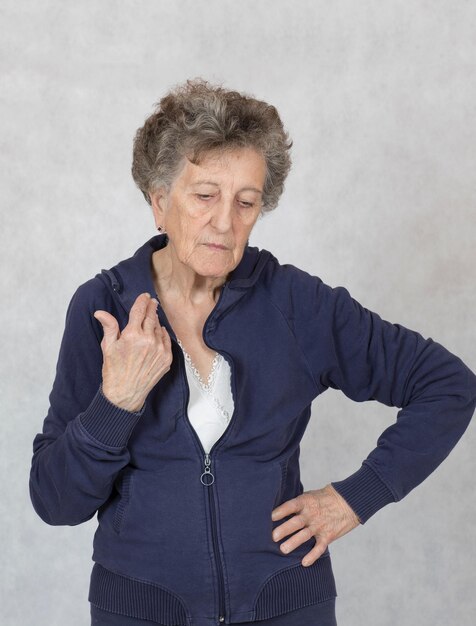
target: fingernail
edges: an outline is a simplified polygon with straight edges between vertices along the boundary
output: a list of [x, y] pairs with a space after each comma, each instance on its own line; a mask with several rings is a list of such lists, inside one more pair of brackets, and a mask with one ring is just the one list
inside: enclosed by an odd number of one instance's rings
[[154, 302], [155, 302], [156, 306], [158, 305], [158, 300], [155, 298], [150, 299]]

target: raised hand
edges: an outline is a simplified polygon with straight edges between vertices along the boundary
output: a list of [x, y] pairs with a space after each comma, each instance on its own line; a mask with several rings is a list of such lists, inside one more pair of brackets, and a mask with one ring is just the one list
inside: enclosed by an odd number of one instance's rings
[[128, 323], [121, 333], [116, 318], [107, 311], [100, 310], [94, 311], [94, 316], [103, 326], [104, 336], [100, 344], [103, 352], [102, 389], [107, 399], [118, 406], [130, 411], [140, 411], [150, 391], [170, 368], [172, 361], [171, 339], [165, 328], [160, 325], [157, 314], [158, 301], [146, 292], [138, 296], [131, 308]]

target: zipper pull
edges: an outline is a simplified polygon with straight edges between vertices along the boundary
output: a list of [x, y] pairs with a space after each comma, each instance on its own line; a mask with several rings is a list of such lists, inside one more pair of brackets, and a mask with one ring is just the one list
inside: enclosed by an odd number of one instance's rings
[[[210, 486], [214, 481], [214, 476], [211, 472], [210, 467], [211, 463], [210, 456], [207, 452], [205, 455], [205, 471], [201, 474], [200, 479], [202, 483], [206, 486]], [[207, 477], [211, 477], [211, 480]], [[207, 476], [206, 480], [204, 477]]]

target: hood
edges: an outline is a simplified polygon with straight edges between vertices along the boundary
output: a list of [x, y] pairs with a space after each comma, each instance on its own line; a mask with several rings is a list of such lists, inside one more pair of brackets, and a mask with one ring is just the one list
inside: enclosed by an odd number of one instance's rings
[[[97, 276], [106, 281], [118, 295], [121, 302], [126, 311], [129, 312], [138, 295], [145, 292], [150, 293], [154, 298], [156, 294], [152, 276], [152, 253], [168, 245], [168, 237], [165, 232], [154, 236], [136, 250], [132, 256], [120, 262], [108, 269], [103, 269]], [[224, 286], [232, 290], [245, 290], [253, 286], [265, 265], [272, 255], [269, 251], [255, 247], [247, 245], [240, 261], [230, 275]]]

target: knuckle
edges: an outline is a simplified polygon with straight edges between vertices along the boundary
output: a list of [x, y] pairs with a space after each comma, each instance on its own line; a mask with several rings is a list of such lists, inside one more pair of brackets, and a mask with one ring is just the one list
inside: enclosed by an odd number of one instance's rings
[[121, 335], [121, 340], [124, 345], [128, 348], [134, 344], [135, 342], [135, 335], [129, 331], [124, 331]]
[[294, 498], [288, 501], [288, 505], [291, 512], [297, 512], [301, 509], [302, 501], [301, 497], [299, 496], [296, 498]]
[[308, 539], [312, 538], [314, 535], [314, 534], [311, 529], [308, 526], [303, 529], [303, 534], [308, 537], [306, 538]]
[[156, 345], [156, 340], [154, 336], [150, 335], [144, 335], [142, 341], [143, 345], [148, 348]]

